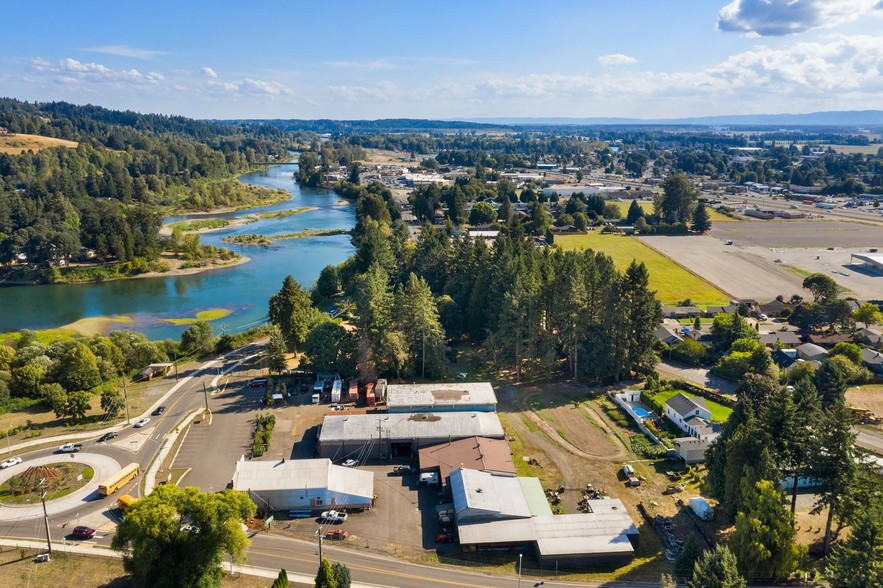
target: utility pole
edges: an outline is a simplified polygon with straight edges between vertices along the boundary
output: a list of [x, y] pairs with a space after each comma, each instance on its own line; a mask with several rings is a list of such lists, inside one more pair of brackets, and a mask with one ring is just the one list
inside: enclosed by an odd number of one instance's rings
[[41, 489], [41, 499], [43, 510], [44, 516], [44, 520], [47, 544], [48, 554], [51, 555], [52, 551], [50, 532], [49, 522], [45, 499], [46, 494], [46, 490], [45, 488], [46, 482], [45, 478], [41, 480], [39, 485]]
[[320, 527], [317, 532], [319, 541], [319, 565], [321, 566], [323, 558], [323, 537], [321, 527]]
[[424, 325], [422, 340], [422, 368], [421, 377], [425, 379], [425, 341], [426, 343], [425, 334], [425, 327]]
[[124, 375], [123, 382], [124, 394], [125, 410], [127, 425], [130, 424], [129, 410], [128, 406], [127, 389], [127, 380]]
[[176, 353], [173, 354], [174, 362], [173, 362], [175, 373], [175, 379], [177, 383], [178, 381], [178, 377], [179, 377], [178, 373], [178, 369], [177, 358]]
[[205, 403], [205, 407], [207, 411], [209, 408], [208, 403], [208, 399], [206, 386], [204, 381], [203, 380], [202, 384], [204, 395]]
[[9, 430], [7, 427], [6, 431], [7, 449], [7, 453], [11, 453], [11, 450], [9, 438]]

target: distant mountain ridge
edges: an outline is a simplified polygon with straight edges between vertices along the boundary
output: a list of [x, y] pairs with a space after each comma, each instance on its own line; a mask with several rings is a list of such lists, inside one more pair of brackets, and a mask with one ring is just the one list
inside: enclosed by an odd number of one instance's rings
[[492, 117], [463, 119], [469, 122], [495, 124], [509, 126], [564, 126], [623, 125], [687, 125], [710, 126], [819, 126], [879, 127], [883, 125], [883, 110], [862, 110], [860, 111], [826, 111], [798, 114], [763, 114], [741, 115], [722, 115], [698, 117], [641, 119], [637, 118], [607, 117], [574, 118], [566, 117]]

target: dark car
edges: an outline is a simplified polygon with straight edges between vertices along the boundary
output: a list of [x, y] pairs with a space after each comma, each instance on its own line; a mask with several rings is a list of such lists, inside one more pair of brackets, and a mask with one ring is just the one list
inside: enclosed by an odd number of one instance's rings
[[118, 436], [119, 435], [115, 432], [108, 432], [100, 437], [97, 442], [104, 442], [114, 438]]
[[405, 465], [394, 466], [393, 472], [392, 470], [393, 475], [398, 475], [402, 476], [409, 475], [416, 473], [416, 471], [411, 466]]
[[152, 416], [161, 416], [166, 410], [166, 406], [159, 406], [158, 408], [153, 411]]
[[247, 387], [252, 388], [257, 388], [266, 386], [267, 382], [267, 378], [253, 378], [247, 383]]
[[73, 529], [73, 534], [76, 538], [85, 539], [92, 539], [96, 533], [96, 529], [84, 526], [78, 526]]

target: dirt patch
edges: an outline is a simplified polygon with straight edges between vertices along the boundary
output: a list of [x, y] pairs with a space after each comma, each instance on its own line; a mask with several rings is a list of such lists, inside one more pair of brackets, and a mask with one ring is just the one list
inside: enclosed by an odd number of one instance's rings
[[859, 409], [869, 410], [878, 416], [883, 417], [883, 385], [866, 385], [851, 387], [846, 392], [846, 399], [849, 406]]

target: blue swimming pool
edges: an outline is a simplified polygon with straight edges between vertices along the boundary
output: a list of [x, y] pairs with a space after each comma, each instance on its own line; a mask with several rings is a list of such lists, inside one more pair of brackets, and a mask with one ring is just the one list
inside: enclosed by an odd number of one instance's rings
[[651, 412], [645, 408], [640, 406], [632, 406], [632, 411], [640, 417], [645, 419], [654, 416]]

